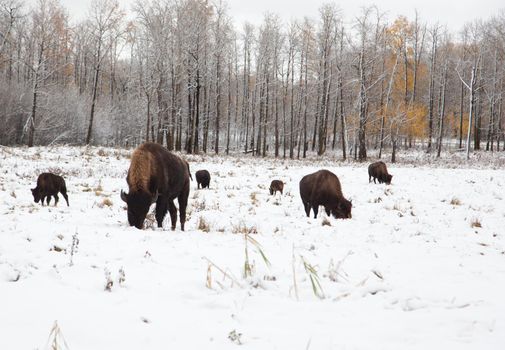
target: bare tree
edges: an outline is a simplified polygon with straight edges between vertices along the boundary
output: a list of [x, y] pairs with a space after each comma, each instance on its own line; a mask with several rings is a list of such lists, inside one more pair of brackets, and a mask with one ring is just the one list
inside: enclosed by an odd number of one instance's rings
[[120, 9], [119, 4], [116, 0], [92, 0], [90, 10], [88, 23], [92, 37], [94, 46], [94, 73], [91, 104], [88, 128], [85, 143], [90, 144], [92, 136], [94, 116], [98, 90], [99, 78], [103, 62], [112, 46], [124, 33], [123, 24], [124, 12]]

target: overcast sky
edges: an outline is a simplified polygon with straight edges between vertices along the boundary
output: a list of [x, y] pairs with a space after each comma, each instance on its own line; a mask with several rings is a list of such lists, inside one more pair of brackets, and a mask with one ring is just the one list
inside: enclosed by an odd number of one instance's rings
[[[380, 10], [387, 13], [389, 20], [399, 15], [404, 15], [412, 19], [416, 8], [425, 21], [432, 23], [438, 22], [443, 25], [447, 25], [452, 32], [457, 31], [467, 22], [476, 19], [487, 19], [500, 10], [505, 9], [505, 0], [455, 0], [451, 1], [443, 0], [382, 0], [378, 1], [349, 0], [345, 1], [336, 1], [337, 5], [341, 8], [346, 21], [352, 21], [359, 12], [361, 7], [376, 3]], [[283, 20], [288, 21], [292, 18], [302, 18], [306, 16], [316, 18], [318, 14], [318, 8], [324, 3], [329, 2], [324, 0], [228, 0], [229, 12], [236, 25], [240, 27], [245, 20], [257, 24], [261, 23], [264, 12], [270, 12], [279, 14]], [[61, 0], [70, 13], [73, 20], [82, 19], [85, 15], [90, 0]], [[124, 9], [129, 11], [134, 0], [118, 0]], [[36, 0], [28, 0], [30, 4]]]

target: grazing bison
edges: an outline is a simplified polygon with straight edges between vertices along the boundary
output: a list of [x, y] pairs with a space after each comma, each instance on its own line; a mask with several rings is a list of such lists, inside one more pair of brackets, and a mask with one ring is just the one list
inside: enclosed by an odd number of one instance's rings
[[311, 174], [304, 176], [300, 182], [300, 195], [307, 215], [309, 218], [311, 207], [314, 212], [314, 218], [316, 218], [318, 213], [318, 209], [320, 205], [324, 206], [327, 215], [331, 214], [336, 218], [351, 218], [352, 203], [343, 197], [340, 181], [336, 175], [327, 170], [321, 170]]
[[206, 170], [199, 170], [195, 173], [197, 184], [198, 190], [201, 186], [202, 190], [204, 188], [209, 188], [210, 178], [210, 173]]
[[133, 152], [130, 166], [126, 180], [129, 187], [129, 193], [121, 192], [121, 199], [127, 203], [127, 209], [128, 221], [131, 226], [141, 229], [151, 204], [156, 202], [156, 218], [158, 227], [162, 227], [163, 219], [169, 210], [173, 230], [175, 229], [177, 220], [177, 210], [173, 202], [174, 198], [178, 198], [181, 226], [183, 232], [186, 218], [186, 210], [189, 193], [189, 164], [157, 143], [144, 143]]
[[274, 195], [278, 191], [282, 194], [283, 194], [283, 190], [284, 184], [282, 181], [278, 180], [273, 180], [271, 183], [269, 190], [270, 190], [270, 195]]
[[32, 189], [31, 190], [35, 203], [38, 203], [40, 199], [42, 206], [44, 203], [44, 199], [47, 198], [47, 204], [50, 205], [51, 196], [54, 196], [55, 200], [55, 207], [59, 201], [58, 192], [62, 194], [66, 201], [68, 207], [69, 205], [65, 180], [60, 176], [50, 173], [43, 173], [38, 176], [36, 188]]
[[386, 183], [387, 185], [391, 184], [391, 181], [393, 176], [389, 174], [388, 174], [386, 165], [383, 161], [379, 161], [369, 165], [368, 170], [369, 178], [369, 182], [370, 184], [372, 177], [375, 184], [376, 183], [376, 179], [381, 183]]

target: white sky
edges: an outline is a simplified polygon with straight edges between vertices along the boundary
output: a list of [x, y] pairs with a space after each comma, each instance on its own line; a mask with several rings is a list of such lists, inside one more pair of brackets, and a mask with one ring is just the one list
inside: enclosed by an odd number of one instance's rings
[[[476, 19], [487, 19], [500, 10], [505, 9], [505, 0], [455, 0], [451, 1], [443, 0], [380, 0], [374, 1], [356, 0], [334, 1], [343, 11], [344, 19], [351, 22], [359, 12], [361, 7], [376, 3], [380, 10], [387, 13], [389, 19], [393, 19], [398, 15], [404, 15], [413, 20], [415, 8], [419, 12], [423, 20], [432, 23], [438, 22], [442, 25], [447, 25], [452, 32], [458, 31], [467, 22]], [[264, 12], [278, 13], [284, 21], [288, 21], [292, 18], [302, 18], [306, 16], [316, 18], [318, 14], [318, 8], [324, 3], [329, 2], [324, 0], [228, 0], [229, 12], [238, 28], [245, 21], [260, 25]], [[63, 4], [68, 10], [73, 20], [81, 19], [85, 16], [90, 0], [61, 0]], [[129, 11], [134, 0], [118, 0], [124, 9]], [[27, 3], [34, 3], [36, 0], [28, 0]]]

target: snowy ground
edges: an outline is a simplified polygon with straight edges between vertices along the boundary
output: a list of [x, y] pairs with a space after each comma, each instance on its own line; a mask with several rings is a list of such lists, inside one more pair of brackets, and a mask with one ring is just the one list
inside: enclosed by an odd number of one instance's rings
[[[0, 148], [0, 349], [45, 349], [55, 319], [70, 349], [232, 349], [242, 344], [243, 349], [504, 349], [505, 339], [505, 175], [503, 170], [451, 169], [389, 167], [394, 177], [392, 186], [368, 184], [366, 165], [313, 162], [206, 157], [189, 157], [192, 172], [208, 168], [212, 177], [210, 190], [196, 190], [196, 182], [191, 183], [187, 232], [171, 231], [168, 217], [163, 230], [149, 229], [141, 231], [128, 227], [124, 206], [119, 197], [120, 188], [127, 189], [125, 177], [129, 162], [127, 151], [59, 147], [55, 148]], [[300, 177], [323, 167], [339, 175], [345, 196], [353, 201], [353, 219], [337, 220], [321, 213], [317, 219], [306, 218], [298, 192]], [[70, 208], [61, 198], [58, 208], [34, 204], [29, 189], [35, 187], [37, 173], [49, 170], [65, 176], [69, 192]], [[244, 278], [246, 230], [260, 245], [271, 266], [266, 265], [257, 246], [249, 242], [247, 248], [253, 276]], [[269, 197], [268, 186], [272, 178], [286, 181], [284, 196]], [[108, 274], [113, 282], [109, 292], [105, 290]], [[311, 265], [318, 275], [308, 272]], [[119, 282], [123, 270], [124, 282]]]

